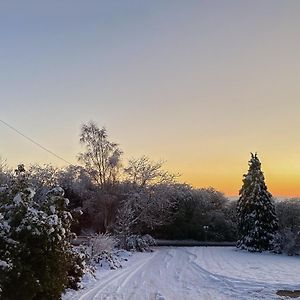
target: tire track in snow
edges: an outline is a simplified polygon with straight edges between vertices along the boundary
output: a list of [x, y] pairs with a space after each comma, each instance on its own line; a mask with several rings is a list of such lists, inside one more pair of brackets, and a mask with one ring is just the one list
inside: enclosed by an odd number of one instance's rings
[[143, 268], [147, 264], [156, 257], [159, 253], [160, 252], [155, 252], [154, 254], [137, 267], [131, 272], [129, 272], [129, 276], [128, 274], [125, 275], [127, 275], [125, 279], [119, 286], [117, 290], [117, 292], [120, 291], [121, 288], [125, 287], [125, 286], [134, 275]]
[[[129, 276], [130, 278], [137, 272], [145, 266], [149, 261], [155, 257], [158, 253], [153, 253], [151, 256], [139, 261], [128, 267], [121, 270], [118, 270], [118, 273], [113, 275], [102, 281], [97, 285], [83, 294], [81, 296], [78, 300], [89, 300], [96, 299], [107, 287], [112, 286], [112, 285], [120, 280], [125, 277], [127, 278]], [[125, 279], [126, 283], [128, 280]], [[121, 285], [124, 286], [123, 282]], [[119, 291], [120, 287], [117, 290]]]
[[137, 260], [133, 260], [131, 265], [119, 270], [103, 273], [104, 277], [89, 290], [79, 292], [77, 297], [68, 299], [91, 300], [101, 299], [130, 300], [234, 300], [265, 299], [263, 300], [280, 299], [276, 294], [277, 289], [300, 289], [299, 285], [290, 273], [300, 276], [299, 261], [293, 258], [273, 255], [244, 253], [240, 251], [235, 252], [233, 248], [196, 247], [192, 248], [159, 247], [155, 249], [154, 253], [136, 256]]
[[225, 299], [249, 299], [249, 295], [254, 299], [279, 299], [275, 294], [276, 290], [283, 289], [291, 290], [295, 289], [295, 285], [291, 284], [281, 284], [267, 283], [263, 281], [249, 280], [250, 279], [232, 277], [214, 273], [199, 265], [200, 259], [203, 259], [203, 264], [207, 266], [212, 263], [224, 270], [222, 266], [224, 263], [229, 265], [228, 260], [224, 260], [223, 255], [215, 257], [213, 249], [211, 248], [212, 251], [206, 251], [207, 255], [203, 255], [199, 258], [195, 253], [190, 251], [191, 250], [185, 247], [185, 251], [195, 260], [190, 260], [191, 267], [200, 275], [203, 277], [203, 281], [207, 283], [206, 285], [217, 290], [227, 298]]

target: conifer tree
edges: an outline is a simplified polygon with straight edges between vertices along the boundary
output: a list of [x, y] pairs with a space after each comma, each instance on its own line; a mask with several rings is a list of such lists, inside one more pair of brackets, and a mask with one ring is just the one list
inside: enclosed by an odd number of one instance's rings
[[240, 191], [240, 196], [237, 204], [238, 224], [239, 233], [240, 237], [237, 244], [237, 247], [251, 251], [255, 251], [260, 252], [266, 250], [272, 250], [274, 247], [274, 238], [278, 227], [278, 223], [272, 198], [272, 195], [268, 192], [263, 173], [261, 170], [261, 164], [256, 154], [251, 153], [251, 158], [249, 162], [249, 169], [243, 180], [243, 185]]

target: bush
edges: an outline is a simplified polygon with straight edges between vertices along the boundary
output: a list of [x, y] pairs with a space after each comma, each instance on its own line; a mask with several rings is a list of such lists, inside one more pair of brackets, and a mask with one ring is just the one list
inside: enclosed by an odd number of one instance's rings
[[82, 254], [85, 261], [87, 265], [87, 270], [89, 269], [93, 274], [97, 265], [104, 268], [109, 269], [116, 269], [122, 267], [121, 261], [117, 254], [116, 248], [117, 240], [110, 235], [106, 234], [100, 234], [94, 236], [90, 238], [88, 244], [77, 247], [78, 251]]
[[190, 188], [185, 190], [182, 196], [177, 198], [177, 204], [173, 213], [173, 218], [170, 223], [160, 227], [150, 233], [155, 237], [161, 239], [181, 240], [190, 239], [201, 241], [236, 241], [237, 237], [237, 229], [235, 217], [236, 215], [236, 202], [230, 201], [221, 193], [212, 188], [204, 189], [194, 189]]
[[115, 238], [110, 235], [106, 234], [99, 234], [92, 238], [91, 238], [90, 242], [91, 256], [94, 262], [100, 265], [100, 267], [106, 268], [109, 269], [114, 269], [121, 268], [122, 266], [120, 261], [114, 252], [117, 242]]
[[131, 235], [125, 238], [124, 239], [122, 244], [119, 244], [119, 247], [128, 251], [139, 252], [152, 252], [150, 246], [154, 246], [156, 244], [155, 240], [149, 235], [147, 234], [143, 236], [137, 235]]
[[69, 286], [76, 288], [83, 271], [83, 266], [80, 257], [73, 251], [69, 241], [72, 236], [70, 229], [72, 221], [72, 215], [65, 209], [69, 201], [63, 197], [63, 191], [60, 187], [50, 190], [43, 202], [39, 202], [34, 199], [35, 191], [27, 186], [25, 169], [20, 167], [17, 172], [12, 185], [0, 194], [0, 257], [6, 267], [0, 275], [1, 299], [42, 299], [53, 300], [60, 299], [61, 293]]
[[100, 254], [104, 251], [111, 252], [113, 251], [117, 243], [117, 240], [112, 236], [108, 234], [100, 234], [93, 237], [91, 238], [90, 243], [91, 248], [92, 252], [92, 256], [96, 256]]
[[275, 247], [275, 252], [280, 253], [284, 253], [290, 255], [300, 255], [300, 232], [297, 232], [287, 229], [280, 231], [277, 236], [275, 243], [276, 249]]

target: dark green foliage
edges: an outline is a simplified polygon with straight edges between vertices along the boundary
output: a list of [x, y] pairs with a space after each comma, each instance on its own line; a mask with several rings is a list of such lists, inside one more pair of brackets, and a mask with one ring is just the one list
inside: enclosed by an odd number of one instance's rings
[[284, 253], [290, 255], [300, 255], [300, 232], [298, 231], [293, 231], [289, 229], [281, 229], [276, 236], [276, 248], [274, 248], [274, 252], [279, 253]]
[[279, 221], [279, 231], [277, 237], [277, 246], [276, 252], [283, 253], [290, 255], [300, 255], [300, 198], [293, 198], [291, 199], [287, 199], [280, 201], [276, 203], [276, 211]]
[[293, 198], [289, 199], [286, 199], [282, 201], [277, 202], [276, 205], [276, 213], [278, 217], [279, 221], [279, 227], [282, 231], [283, 230], [287, 229], [293, 232], [297, 232], [300, 231], [300, 199], [298, 198]]
[[274, 240], [275, 234], [278, 228], [278, 223], [272, 198], [272, 196], [268, 191], [264, 180], [264, 176], [261, 170], [261, 164], [256, 154], [251, 154], [251, 158], [249, 162], [249, 169], [243, 180], [243, 185], [240, 191], [240, 196], [237, 207], [239, 236], [240, 236], [237, 247], [251, 251], [257, 251], [272, 250], [274, 247]]
[[181, 197], [176, 199], [177, 203], [173, 213], [173, 219], [169, 224], [162, 226], [153, 232], [150, 233], [157, 238], [168, 239], [176, 239], [180, 240], [185, 239], [191, 239], [201, 241], [236, 241], [236, 225], [234, 221], [234, 212], [236, 202], [227, 200], [223, 194], [211, 188], [208, 189], [200, 189], [196, 190], [192, 189], [186, 191]]
[[79, 256], [73, 252], [69, 241], [71, 237], [71, 233], [70, 228], [72, 220], [72, 216], [66, 209], [68, 201], [63, 195], [63, 190], [60, 188], [55, 188], [49, 191], [43, 202], [38, 202], [34, 200], [34, 190], [28, 187], [27, 176], [24, 168], [20, 167], [16, 171], [16, 176], [12, 182], [12, 186], [8, 187], [0, 196], [0, 211], [1, 215], [0, 224], [0, 259], [10, 263], [10, 267], [5, 269], [0, 279], [1, 299], [5, 299], [9, 300], [14, 299], [26, 300], [37, 299], [53, 300], [60, 299], [63, 291], [69, 286], [74, 288], [79, 281], [83, 273], [83, 266]]

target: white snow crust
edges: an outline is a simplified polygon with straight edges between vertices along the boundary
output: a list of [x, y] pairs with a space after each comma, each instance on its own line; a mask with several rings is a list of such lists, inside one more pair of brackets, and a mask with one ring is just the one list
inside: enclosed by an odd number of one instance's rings
[[83, 284], [85, 288], [77, 292], [73, 291], [63, 295], [63, 300], [79, 299], [84, 300], [108, 299], [129, 300], [153, 299], [158, 300], [195, 300], [242, 299], [246, 300], [255, 299], [283, 299], [276, 295], [276, 291], [281, 289], [294, 290], [300, 290], [300, 258], [266, 253], [251, 253], [231, 247], [157, 247], [153, 253], [137, 253], [133, 255], [122, 269], [110, 271], [106, 270], [97, 270], [96, 279], [84, 279]]

